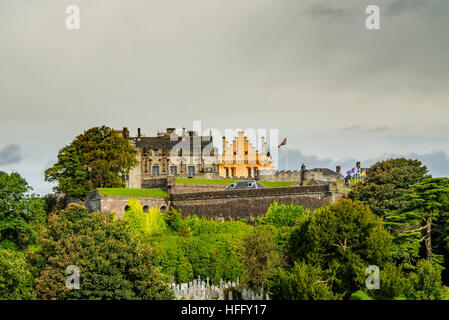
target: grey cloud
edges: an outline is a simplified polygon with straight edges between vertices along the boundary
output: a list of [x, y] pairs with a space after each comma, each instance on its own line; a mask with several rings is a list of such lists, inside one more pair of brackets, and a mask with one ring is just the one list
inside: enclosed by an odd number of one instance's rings
[[0, 151], [0, 165], [13, 164], [19, 162], [22, 158], [19, 146], [15, 144], [9, 144], [1, 150]]
[[351, 126], [350, 126], [339, 129], [339, 131], [343, 132], [354, 131], [359, 129], [359, 126], [355, 125]]
[[344, 132], [350, 132], [357, 131], [365, 133], [378, 133], [383, 132], [389, 129], [389, 127], [387, 126], [383, 126], [368, 128], [361, 128], [360, 126], [356, 125], [351, 125], [353, 126], [349, 126], [339, 129], [339, 131]]
[[385, 126], [380, 126], [382, 127], [378, 127], [365, 129], [363, 131], [367, 133], [378, 133], [383, 132], [389, 129], [389, 127]]
[[446, 0], [397, 0], [392, 2], [387, 6], [385, 10], [385, 14], [395, 16], [407, 13], [414, 13], [419, 15], [427, 20], [431, 20], [440, 18], [445, 17], [446, 19], [449, 11], [449, 2]]
[[346, 20], [354, 17], [354, 9], [350, 7], [336, 7], [329, 1], [324, 2], [310, 6], [306, 8], [305, 12], [317, 18], [323, 18], [335, 20], [342, 20], [342, 19]]

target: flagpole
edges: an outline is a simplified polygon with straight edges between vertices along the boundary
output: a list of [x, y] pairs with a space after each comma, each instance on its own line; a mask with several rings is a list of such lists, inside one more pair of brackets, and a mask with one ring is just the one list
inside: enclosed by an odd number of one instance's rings
[[288, 167], [288, 153], [286, 148], [285, 147], [286, 161], [286, 170], [288, 171], [289, 170]]

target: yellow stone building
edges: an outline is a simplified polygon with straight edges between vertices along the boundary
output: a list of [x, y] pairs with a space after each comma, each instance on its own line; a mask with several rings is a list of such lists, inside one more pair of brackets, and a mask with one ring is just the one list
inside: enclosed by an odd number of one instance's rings
[[260, 152], [252, 145], [244, 135], [243, 131], [239, 131], [237, 136], [231, 144], [228, 144], [225, 137], [223, 137], [223, 149], [219, 162], [219, 176], [223, 178], [256, 178], [258, 170], [262, 169], [267, 170], [272, 169], [272, 160], [270, 154], [266, 150], [267, 145], [265, 139], [261, 137], [261, 148]]

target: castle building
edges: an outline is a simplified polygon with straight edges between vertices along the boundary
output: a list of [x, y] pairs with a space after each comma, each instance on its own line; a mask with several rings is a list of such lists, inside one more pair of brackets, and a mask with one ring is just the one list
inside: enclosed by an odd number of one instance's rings
[[136, 156], [139, 163], [136, 167], [131, 170], [127, 179], [127, 188], [141, 188], [146, 180], [171, 176], [180, 177], [186, 177], [207, 178], [209, 179], [218, 178], [218, 156], [217, 149], [213, 147], [212, 136], [198, 136], [196, 132], [183, 130], [182, 135], [177, 135], [174, 128], [169, 128], [164, 132], [159, 132], [156, 137], [144, 137], [139, 127], [136, 137], [130, 137], [128, 129], [126, 127], [117, 132], [125, 138], [136, 148], [137, 152]]
[[237, 136], [231, 144], [228, 144], [225, 137], [223, 137], [223, 151], [220, 157], [219, 172], [219, 176], [223, 178], [256, 178], [260, 169], [267, 170], [272, 169], [272, 160], [270, 154], [266, 150], [267, 145], [263, 137], [261, 139], [261, 148], [260, 152], [252, 145], [244, 135], [243, 131], [239, 131]]

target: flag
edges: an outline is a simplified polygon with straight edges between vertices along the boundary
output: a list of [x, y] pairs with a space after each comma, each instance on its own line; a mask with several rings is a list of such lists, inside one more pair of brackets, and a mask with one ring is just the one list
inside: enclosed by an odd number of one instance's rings
[[354, 174], [355, 172], [355, 168], [356, 167], [352, 168], [351, 173]]
[[363, 170], [361, 174], [360, 173], [360, 177], [366, 176], [366, 170]]
[[286, 138], [280, 143], [282, 144], [279, 144], [278, 148], [279, 148], [284, 145], [286, 145], [287, 141], [287, 138]]

